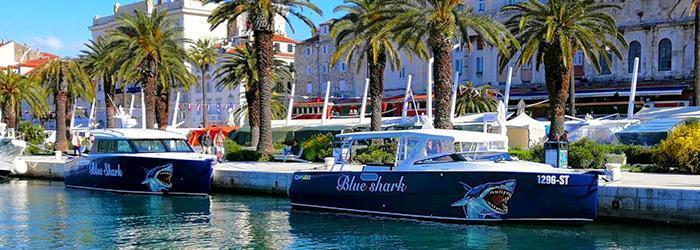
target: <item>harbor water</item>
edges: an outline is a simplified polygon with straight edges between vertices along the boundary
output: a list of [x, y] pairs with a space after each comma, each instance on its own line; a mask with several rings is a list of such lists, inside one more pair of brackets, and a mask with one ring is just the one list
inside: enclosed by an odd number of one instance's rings
[[129, 195], [64, 188], [63, 183], [38, 180], [14, 180], [0, 185], [0, 248], [29, 248], [36, 249], [59, 248], [267, 248], [277, 249], [294, 248], [346, 249], [369, 248], [377, 249], [448, 248], [477, 248], [500, 249], [505, 248], [560, 249], [629, 248], [700, 248], [700, 233], [699, 229], [603, 222], [596, 222], [580, 226], [531, 225], [519, 224], [491, 225], [462, 225], [326, 213], [292, 211], [287, 198], [215, 194], [205, 197], [189, 197]]

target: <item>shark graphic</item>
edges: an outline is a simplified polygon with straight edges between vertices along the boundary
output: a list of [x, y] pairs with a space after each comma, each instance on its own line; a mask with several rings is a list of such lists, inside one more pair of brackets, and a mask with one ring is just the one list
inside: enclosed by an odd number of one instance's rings
[[463, 207], [467, 219], [500, 219], [500, 216], [508, 213], [508, 208], [507, 203], [512, 196], [516, 185], [516, 179], [503, 180], [505, 181], [484, 183], [473, 188], [463, 182], [459, 182], [467, 191], [463, 198], [452, 203], [451, 206], [455, 207], [459, 206]]
[[140, 184], [144, 184], [149, 186], [151, 192], [157, 192], [168, 191], [173, 186], [171, 181], [173, 173], [173, 165], [174, 164], [170, 163], [162, 166], [155, 167], [147, 171], [144, 181]]

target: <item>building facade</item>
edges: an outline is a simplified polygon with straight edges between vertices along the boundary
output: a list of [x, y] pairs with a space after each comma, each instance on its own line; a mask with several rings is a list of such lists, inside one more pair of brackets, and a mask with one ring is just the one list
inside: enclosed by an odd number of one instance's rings
[[[192, 41], [204, 38], [215, 40], [221, 56], [227, 53], [235, 53], [235, 48], [241, 46], [245, 43], [250, 41], [252, 34], [246, 15], [242, 16], [233, 21], [224, 23], [211, 31], [207, 18], [218, 5], [213, 3], [203, 4], [202, 0], [161, 0], [157, 1], [147, 0], [123, 6], [115, 3], [113, 15], [102, 17], [96, 16], [93, 20], [93, 25], [89, 27], [94, 39], [103, 36], [118, 25], [118, 16], [133, 13], [136, 9], [150, 13], [155, 10], [168, 10], [167, 16], [172, 19], [180, 30], [183, 38]], [[217, 67], [211, 67], [209, 71], [204, 73], [207, 92], [207, 105], [203, 107], [202, 102], [201, 70], [187, 61], [187, 66], [198, 79], [198, 83], [188, 89], [176, 89], [171, 92], [171, 107], [175, 107], [176, 93], [181, 92], [178, 121], [185, 122], [180, 127], [197, 127], [202, 126], [202, 116], [206, 113], [208, 119], [211, 124], [223, 125], [227, 122], [230, 110], [234, 110], [241, 106], [245, 100], [242, 96], [244, 85], [233, 89], [217, 86], [218, 80], [214, 78]], [[276, 50], [276, 58], [291, 64], [294, 62], [294, 54], [297, 41], [287, 38], [285, 28], [285, 22], [283, 17], [279, 16], [275, 19], [276, 33], [273, 40]], [[132, 93], [117, 93], [123, 97], [113, 101], [115, 105], [127, 107], [131, 105], [131, 95], [135, 95], [135, 117], [140, 117], [140, 93], [136, 91]], [[97, 120], [104, 119], [105, 114], [104, 107], [112, 101], [105, 101], [102, 89], [98, 84], [98, 111]], [[183, 43], [182, 47], [189, 48], [191, 44]], [[170, 116], [174, 114], [171, 108]], [[135, 84], [127, 84], [128, 87]]]

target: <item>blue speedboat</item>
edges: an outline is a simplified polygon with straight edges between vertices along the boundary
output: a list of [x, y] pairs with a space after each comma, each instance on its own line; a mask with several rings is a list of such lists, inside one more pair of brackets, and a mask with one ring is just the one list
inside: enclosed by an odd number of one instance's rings
[[135, 129], [109, 129], [93, 131], [95, 140], [88, 156], [82, 156], [66, 164], [64, 176], [65, 187], [129, 193], [148, 194], [198, 195], [206, 195], [210, 190], [214, 160], [214, 156], [195, 153], [182, 135], [172, 132], [157, 130]]
[[[596, 216], [598, 179], [598, 173], [554, 168], [548, 165], [511, 159], [506, 150], [507, 139], [504, 135], [462, 131], [430, 129], [420, 130], [365, 132], [338, 135], [341, 147], [337, 149], [336, 164], [328, 171], [315, 171], [295, 172], [289, 191], [292, 206], [296, 209], [321, 210], [455, 222], [511, 221], [516, 220], [582, 222], [593, 220]], [[391, 164], [371, 164], [353, 165], [350, 160], [355, 152], [352, 147], [379, 140], [396, 144], [395, 161]]]

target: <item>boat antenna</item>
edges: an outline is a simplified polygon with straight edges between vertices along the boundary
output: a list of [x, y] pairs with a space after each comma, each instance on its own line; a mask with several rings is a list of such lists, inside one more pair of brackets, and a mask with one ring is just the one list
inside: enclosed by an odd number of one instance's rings
[[145, 99], [143, 87], [142, 85], [141, 90], [141, 112], [142, 124], [142, 128], [145, 129], [147, 128], [146, 114], [145, 103]]

